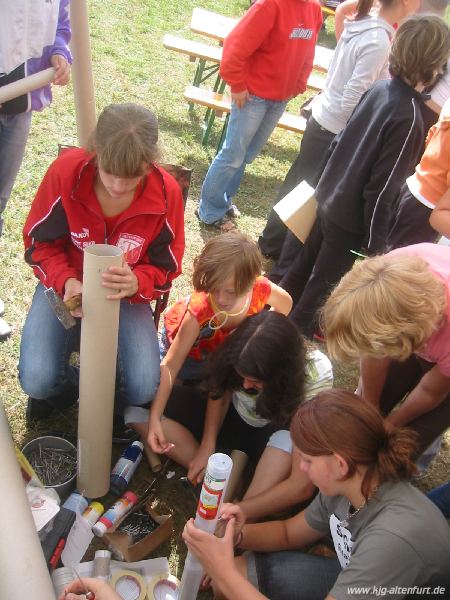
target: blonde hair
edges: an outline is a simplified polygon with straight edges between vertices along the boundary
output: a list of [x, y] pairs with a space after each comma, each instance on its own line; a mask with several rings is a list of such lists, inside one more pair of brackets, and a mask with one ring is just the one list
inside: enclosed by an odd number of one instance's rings
[[388, 357], [399, 360], [405, 360], [414, 352], [423, 346], [439, 325], [443, 317], [446, 306], [446, 296], [444, 282], [431, 272], [425, 260], [415, 255], [385, 255], [358, 261], [350, 272], [345, 275], [331, 294], [322, 310], [321, 319], [327, 342], [327, 346], [330, 356], [339, 360], [359, 359], [362, 355], [377, 358]]
[[97, 124], [88, 145], [88, 150], [96, 152], [99, 165], [105, 172], [110, 173], [118, 177], [129, 178], [139, 177], [145, 173], [146, 167], [158, 159], [158, 121], [154, 113], [145, 107], [130, 103], [113, 104], [106, 107], [99, 116]]
[[237, 231], [232, 231], [211, 238], [205, 245], [201, 253], [194, 261], [193, 286], [196, 291], [210, 292], [215, 290], [227, 279], [233, 277], [235, 292], [238, 296], [244, 295], [252, 287], [255, 280], [262, 270], [262, 257], [257, 245], [249, 236]]
[[450, 50], [450, 32], [448, 27], [441, 17], [434, 15], [425, 15], [414, 15], [403, 21], [394, 36], [389, 56], [389, 66], [391, 74], [407, 81], [414, 88], [420, 83], [427, 86], [432, 84], [436, 76], [436, 70], [442, 69], [449, 56]]

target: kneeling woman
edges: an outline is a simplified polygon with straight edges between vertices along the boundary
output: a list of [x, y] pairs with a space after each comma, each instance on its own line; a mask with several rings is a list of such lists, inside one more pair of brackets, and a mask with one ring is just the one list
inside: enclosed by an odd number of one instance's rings
[[[318, 600], [375, 598], [384, 591], [391, 598], [404, 598], [408, 593], [425, 598], [418, 588], [428, 589], [431, 598], [439, 586], [441, 597], [450, 597], [450, 572], [447, 565], [450, 552], [450, 531], [441, 513], [422, 493], [407, 482], [415, 470], [411, 457], [415, 444], [412, 432], [404, 429], [386, 430], [381, 416], [374, 407], [348, 392], [329, 389], [300, 407], [292, 422], [291, 434], [300, 456], [300, 467], [319, 489], [319, 494], [307, 509], [289, 520], [245, 525], [240, 508], [228, 503], [221, 508], [222, 517], [229, 520], [224, 538], [220, 539], [197, 529], [190, 519], [183, 534], [189, 548], [200, 560], [217, 587], [218, 597], [256, 600], [268, 597], [272, 600]], [[310, 555], [298, 550], [327, 536], [331, 531], [337, 559]], [[252, 551], [233, 561], [233, 541], [240, 547]]]
[[[245, 451], [256, 464], [271, 435], [277, 430], [288, 427], [291, 418], [305, 395], [305, 368], [305, 349], [302, 337], [295, 326], [283, 315], [269, 310], [247, 318], [210, 357], [205, 378], [203, 384], [207, 395], [191, 387], [175, 386], [166, 408], [162, 425], [166, 439], [175, 444], [169, 454], [172, 458], [189, 469], [188, 478], [201, 481], [208, 458], [217, 448], [238, 449]], [[316, 360], [321, 353], [315, 353], [310, 360]]]

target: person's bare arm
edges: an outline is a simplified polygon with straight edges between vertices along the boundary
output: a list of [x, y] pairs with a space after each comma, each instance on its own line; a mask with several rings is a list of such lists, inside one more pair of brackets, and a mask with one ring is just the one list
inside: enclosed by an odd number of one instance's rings
[[363, 357], [360, 362], [360, 380], [357, 392], [363, 399], [368, 401], [378, 408], [379, 406], [380, 398], [385, 383], [389, 365], [392, 359], [386, 358], [377, 359], [369, 357]]
[[197, 321], [188, 311], [184, 317], [179, 329], [166, 355], [161, 362], [160, 373], [160, 383], [154, 399], [151, 404], [149, 419], [148, 443], [155, 452], [159, 453], [168, 451], [168, 445], [165, 439], [160, 422], [174, 383], [177, 376], [187, 356], [199, 334], [200, 329]]
[[323, 538], [326, 534], [318, 531], [310, 527], [307, 523], [305, 517], [305, 511], [287, 520], [244, 525], [242, 532], [242, 540], [238, 546], [244, 549], [260, 552], [269, 552], [298, 549], [318, 541]]
[[418, 384], [411, 392], [399, 408], [391, 413], [386, 419], [387, 423], [397, 426], [404, 426], [430, 411], [440, 404], [450, 392], [450, 377], [443, 375], [437, 366], [435, 366], [424, 375]]
[[205, 470], [209, 457], [215, 450], [217, 437], [230, 403], [231, 397], [231, 393], [227, 393], [221, 398], [216, 400], [208, 399], [202, 440], [198, 449], [193, 459], [189, 464], [188, 477], [193, 483], [200, 483], [203, 479]]
[[271, 282], [271, 293], [269, 297], [267, 302], [271, 307], [271, 309], [287, 316], [291, 311], [293, 302], [291, 297], [289, 293], [282, 288], [275, 284]]
[[450, 187], [438, 201], [430, 216], [429, 223], [440, 234], [450, 238]]
[[336, 40], [339, 41], [343, 31], [344, 27], [344, 23], [345, 19], [351, 18], [355, 13], [357, 8], [358, 0], [345, 0], [336, 8], [335, 13], [335, 32]]

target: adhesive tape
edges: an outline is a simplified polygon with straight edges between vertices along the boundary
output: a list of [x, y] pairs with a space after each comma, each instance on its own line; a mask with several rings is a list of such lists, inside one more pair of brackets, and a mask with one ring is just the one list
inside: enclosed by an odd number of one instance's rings
[[133, 571], [127, 570], [120, 570], [113, 574], [111, 581], [111, 585], [118, 595], [124, 600], [143, 600], [146, 596], [146, 591], [147, 587], [145, 581], [141, 575]]
[[177, 592], [179, 588], [180, 581], [175, 577], [166, 573], [161, 573], [150, 580], [147, 591], [148, 600], [166, 600], [177, 598]]

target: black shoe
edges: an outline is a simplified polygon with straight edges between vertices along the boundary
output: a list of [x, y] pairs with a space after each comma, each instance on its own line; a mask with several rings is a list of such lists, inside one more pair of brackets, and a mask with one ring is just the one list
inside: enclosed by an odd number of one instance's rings
[[39, 421], [43, 419], [48, 418], [54, 409], [52, 405], [45, 400], [29, 397], [27, 402], [26, 415], [26, 422], [28, 426], [34, 421]]
[[122, 415], [114, 415], [113, 422], [113, 437], [112, 439], [113, 443], [122, 444], [130, 444], [138, 439], [138, 433], [133, 429], [128, 427], [125, 423]]

